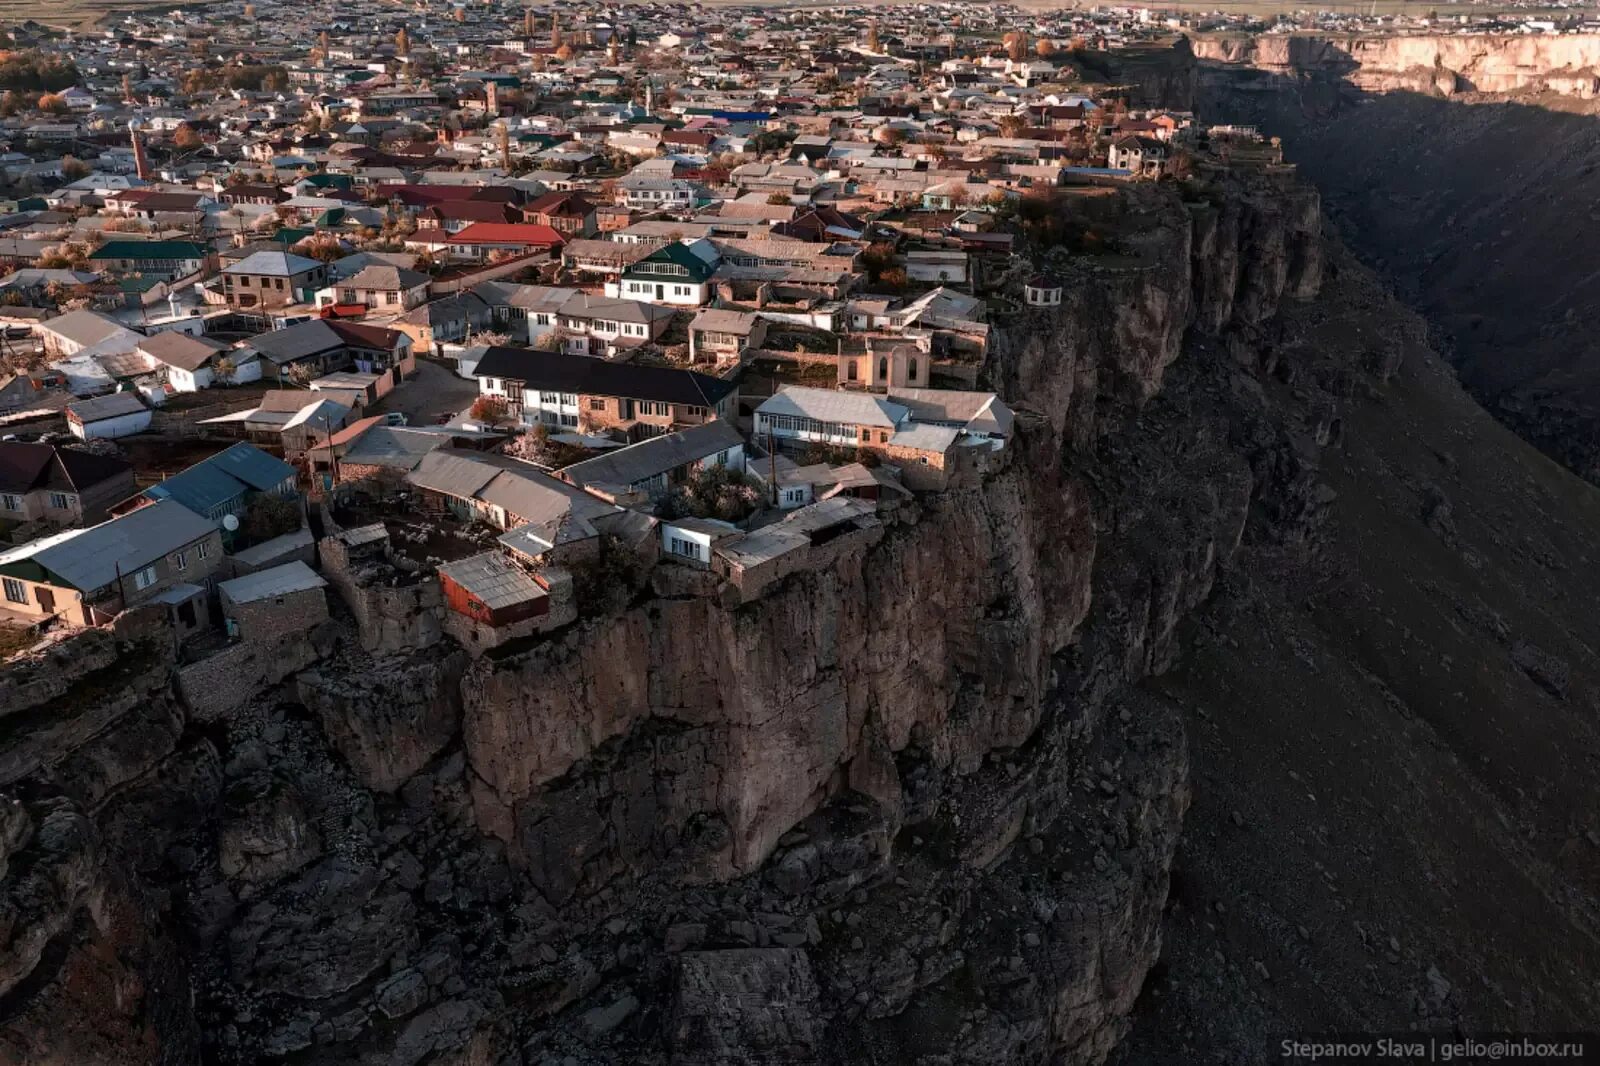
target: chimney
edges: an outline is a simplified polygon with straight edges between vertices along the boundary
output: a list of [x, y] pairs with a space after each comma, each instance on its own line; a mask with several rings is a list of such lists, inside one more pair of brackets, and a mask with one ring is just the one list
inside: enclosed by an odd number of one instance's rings
[[509, 173], [512, 168], [510, 146], [509, 124], [503, 122], [500, 127], [500, 144], [503, 168]]

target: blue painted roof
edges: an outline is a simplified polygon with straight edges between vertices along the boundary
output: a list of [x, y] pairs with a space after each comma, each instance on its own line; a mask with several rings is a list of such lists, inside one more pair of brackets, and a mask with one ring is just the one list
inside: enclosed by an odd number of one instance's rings
[[173, 499], [199, 514], [207, 515], [214, 509], [237, 499], [250, 491], [263, 491], [273, 488], [294, 475], [294, 467], [246, 443], [239, 443], [147, 489], [144, 494], [153, 499]]
[[256, 490], [262, 491], [272, 488], [295, 475], [294, 466], [247, 443], [238, 443], [198, 465], [215, 464]]

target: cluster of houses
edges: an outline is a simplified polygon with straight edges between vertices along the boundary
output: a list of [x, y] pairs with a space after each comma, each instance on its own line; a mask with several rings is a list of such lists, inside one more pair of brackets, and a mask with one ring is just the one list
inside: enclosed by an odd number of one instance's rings
[[[631, 5], [626, 15], [571, 3], [453, 5], [425, 17], [386, 4], [228, 0], [160, 15], [116, 12], [92, 35], [16, 28], [13, 42], [49, 91], [15, 94], [0, 118], [0, 624], [102, 626], [134, 607], [165, 609], [198, 649], [320, 624], [330, 586], [363, 628], [401, 599], [480, 651], [566, 623], [586, 608], [574, 573], [615, 551], [684, 576], [684, 587], [742, 598], [871, 543], [925, 494], [966, 490], [1005, 462], [1016, 424], [1005, 398], [979, 387], [996, 316], [1048, 315], [1064, 301], [1063, 248], [1042, 248], [1024, 223], [1068, 199], [1116, 196], [1127, 184], [1189, 177], [1197, 164], [1283, 169], [1277, 145], [1243, 128], [1201, 128], [1190, 114], [1156, 107], [1104, 73], [1121, 60], [1159, 61], [1176, 47], [1166, 26], [1126, 15], [927, 5], [829, 11], [730, 8], [689, 18], [680, 5]], [[459, 550], [419, 560], [406, 551], [417, 525], [459, 531]]]

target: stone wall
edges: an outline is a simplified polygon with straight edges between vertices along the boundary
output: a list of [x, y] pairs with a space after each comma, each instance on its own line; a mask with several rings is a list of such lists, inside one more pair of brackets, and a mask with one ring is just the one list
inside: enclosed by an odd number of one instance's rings
[[196, 721], [214, 721], [224, 717], [253, 697], [301, 670], [311, 666], [330, 651], [337, 631], [329, 622], [309, 629], [290, 630], [278, 639], [245, 639], [231, 644], [193, 663], [179, 667], [176, 672], [176, 689]]
[[226, 614], [237, 624], [239, 639], [252, 643], [275, 643], [283, 639], [300, 636], [328, 618], [327, 596], [321, 587], [289, 593], [281, 597], [225, 605]]
[[401, 569], [388, 561], [387, 553], [375, 557], [357, 556], [337, 537], [324, 537], [318, 544], [322, 573], [356, 619], [359, 641], [369, 651], [380, 653], [427, 647], [440, 640], [443, 599], [438, 580]]

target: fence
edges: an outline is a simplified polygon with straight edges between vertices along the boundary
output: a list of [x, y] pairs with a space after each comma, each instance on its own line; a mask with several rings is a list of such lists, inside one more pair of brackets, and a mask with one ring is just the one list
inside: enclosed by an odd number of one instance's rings
[[199, 424], [206, 420], [255, 409], [260, 403], [259, 396], [250, 399], [220, 402], [196, 406], [186, 406], [174, 409], [158, 408], [153, 411], [149, 432], [175, 438], [199, 437], [212, 434], [223, 435], [216, 427], [209, 427]]
[[483, 268], [445, 278], [436, 279], [429, 284], [430, 293], [436, 297], [458, 292], [486, 281], [494, 280], [518, 273], [524, 269], [553, 261], [547, 252], [535, 252], [498, 262]]

